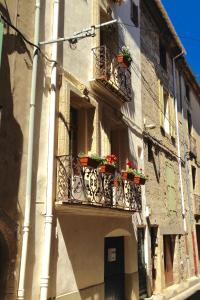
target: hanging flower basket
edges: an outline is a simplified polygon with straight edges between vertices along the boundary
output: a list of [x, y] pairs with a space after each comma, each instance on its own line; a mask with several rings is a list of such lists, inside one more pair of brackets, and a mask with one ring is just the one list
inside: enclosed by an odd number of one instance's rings
[[108, 164], [103, 164], [105, 165], [101, 165], [99, 168], [99, 172], [102, 173], [115, 174], [116, 167], [112, 165]]
[[122, 171], [121, 174], [123, 180], [127, 180], [132, 181], [134, 180], [134, 176], [135, 176], [132, 172]]

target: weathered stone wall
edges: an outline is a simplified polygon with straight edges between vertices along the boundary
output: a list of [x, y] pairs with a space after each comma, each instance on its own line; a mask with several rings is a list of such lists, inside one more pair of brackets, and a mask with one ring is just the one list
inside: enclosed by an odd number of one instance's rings
[[[141, 31], [141, 51], [142, 85], [142, 107], [143, 117], [147, 126], [145, 131], [144, 146], [145, 173], [149, 175], [149, 179], [145, 186], [146, 196], [146, 204], [151, 208], [150, 225], [158, 225], [158, 240], [156, 266], [157, 271], [161, 273], [157, 277], [155, 284], [155, 291], [159, 291], [165, 287], [164, 267], [164, 256], [163, 235], [175, 235], [175, 244], [173, 270], [173, 282], [177, 283], [189, 276], [186, 257], [186, 245], [184, 233], [180, 190], [179, 185], [179, 176], [177, 156], [177, 141], [176, 134], [174, 139], [162, 130], [160, 120], [163, 113], [159, 103], [159, 87], [158, 82], [160, 81], [172, 97], [174, 93], [173, 88], [172, 56], [167, 45], [165, 45], [167, 53], [167, 67], [165, 71], [160, 64], [159, 47], [159, 25], [155, 21], [143, 1], [141, 4]], [[167, 187], [166, 166], [168, 165], [172, 167], [174, 174], [174, 179], [175, 201], [169, 205], [167, 198]], [[184, 195], [186, 198], [185, 169], [184, 162], [182, 162], [182, 167], [184, 190]], [[184, 159], [183, 152], [183, 147], [181, 147], [181, 158]], [[151, 129], [147, 127], [152, 124], [156, 126]], [[183, 136], [181, 136], [181, 145], [183, 145]], [[188, 244], [191, 244], [191, 240], [188, 236]], [[178, 126], [183, 127], [180, 121]], [[179, 111], [179, 120], [181, 120], [181, 116]], [[183, 135], [183, 131], [181, 127], [181, 135]], [[171, 125], [175, 127], [175, 122]], [[186, 218], [188, 222], [188, 213]], [[185, 205], [187, 200], [185, 197]]]

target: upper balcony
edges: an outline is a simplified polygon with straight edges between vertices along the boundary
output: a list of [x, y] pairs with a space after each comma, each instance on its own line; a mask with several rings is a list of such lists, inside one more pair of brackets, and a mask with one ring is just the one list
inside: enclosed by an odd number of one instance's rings
[[132, 181], [119, 179], [119, 176], [115, 181], [116, 171], [115, 174], [109, 173], [103, 173], [96, 167], [81, 166], [79, 159], [66, 155], [57, 157], [57, 180], [56, 203], [57, 210], [66, 211], [74, 208], [71, 207], [87, 210], [89, 212], [88, 208], [101, 208], [98, 214], [103, 212], [102, 208], [106, 209], [111, 209], [108, 213], [119, 213], [123, 211], [136, 212], [140, 212], [142, 208], [141, 199], [141, 186], [136, 184]]
[[190, 145], [190, 153], [193, 155], [191, 156], [197, 157], [197, 150], [196, 139], [190, 135], [189, 137]]
[[95, 81], [92, 82], [93, 88], [103, 95], [114, 99], [114, 101], [123, 102], [127, 102], [131, 101], [132, 97], [131, 74], [129, 67], [122, 63], [118, 62], [117, 54], [113, 53], [109, 48], [104, 45], [103, 46], [97, 47], [92, 49], [94, 58], [94, 77]]

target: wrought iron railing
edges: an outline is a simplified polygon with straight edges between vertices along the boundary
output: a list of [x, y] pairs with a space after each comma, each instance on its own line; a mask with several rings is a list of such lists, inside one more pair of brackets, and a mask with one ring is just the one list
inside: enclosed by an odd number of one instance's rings
[[95, 206], [115, 208], [120, 209], [134, 211], [141, 211], [141, 187], [129, 181], [120, 179], [115, 180], [115, 175], [108, 174], [104, 173], [105, 174], [100, 173], [98, 169], [81, 166], [78, 158], [73, 158], [67, 155], [57, 157], [57, 183], [56, 200], [63, 203], [95, 205]]
[[189, 137], [190, 145], [190, 153], [195, 157], [197, 157], [197, 150], [196, 139], [190, 135]]
[[124, 101], [131, 101], [132, 95], [131, 77], [131, 73], [129, 68], [125, 68], [120, 65], [117, 60], [117, 55], [114, 53], [104, 45], [103, 46], [97, 47], [92, 49], [94, 57], [94, 62], [95, 66], [94, 75], [95, 79], [99, 81], [105, 88], [109, 90]]
[[195, 194], [193, 195], [194, 199], [194, 215], [200, 215], [200, 195]]

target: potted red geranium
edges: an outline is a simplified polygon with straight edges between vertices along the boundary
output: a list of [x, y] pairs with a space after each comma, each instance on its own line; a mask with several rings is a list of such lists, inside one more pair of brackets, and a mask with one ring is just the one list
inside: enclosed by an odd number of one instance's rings
[[124, 68], [128, 68], [130, 65], [132, 61], [132, 59], [130, 51], [128, 47], [124, 46], [123, 46], [120, 53], [117, 56], [117, 60], [120, 65]]
[[126, 170], [121, 171], [121, 175], [124, 180], [128, 180], [131, 181], [133, 180], [135, 175], [134, 172], [134, 166], [132, 162], [128, 161], [127, 164]]
[[102, 163], [99, 168], [99, 172], [102, 173], [114, 174], [116, 170], [117, 164], [117, 160], [118, 160], [116, 156], [117, 155], [112, 154], [110, 155], [108, 155], [104, 158], [106, 159], [103, 159]]
[[79, 159], [80, 165], [84, 167], [97, 168], [102, 161], [102, 157], [101, 159], [98, 155], [95, 154], [87, 155], [83, 153], [80, 153], [79, 155]]
[[135, 174], [134, 179], [134, 183], [137, 185], [144, 185], [146, 181], [148, 178], [148, 176], [146, 176], [143, 174], [141, 169], [139, 170], [141, 171], [139, 171], [135, 169], [134, 172]]

